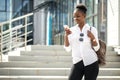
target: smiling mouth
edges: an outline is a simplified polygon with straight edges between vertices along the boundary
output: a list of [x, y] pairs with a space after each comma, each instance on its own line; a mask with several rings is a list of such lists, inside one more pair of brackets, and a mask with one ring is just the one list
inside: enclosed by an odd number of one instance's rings
[[77, 24], [79, 21], [80, 20], [76, 20]]

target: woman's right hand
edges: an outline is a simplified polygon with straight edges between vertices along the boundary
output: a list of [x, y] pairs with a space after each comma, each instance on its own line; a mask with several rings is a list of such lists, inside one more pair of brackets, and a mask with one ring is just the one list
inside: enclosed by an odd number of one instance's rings
[[70, 29], [68, 25], [64, 25], [63, 28], [64, 26], [65, 34], [68, 35], [72, 33], [70, 30]]
[[68, 35], [72, 33], [70, 30], [69, 26], [67, 25], [62, 26], [64, 27], [65, 32], [64, 39], [64, 43], [67, 48], [69, 46]]

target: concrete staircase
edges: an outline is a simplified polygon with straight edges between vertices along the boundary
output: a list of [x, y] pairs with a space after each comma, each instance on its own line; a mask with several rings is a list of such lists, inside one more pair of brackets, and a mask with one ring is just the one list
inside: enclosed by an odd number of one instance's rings
[[[67, 80], [70, 70], [70, 69], [72, 65], [71, 53], [66, 52], [63, 47], [64, 46], [56, 45], [52, 46], [48, 46], [32, 45], [31, 47], [31, 51], [21, 51], [21, 52], [20, 56], [9, 56], [9, 61], [7, 62], [1, 62], [0, 65], [0, 80]], [[108, 47], [107, 54], [107, 64], [105, 66], [101, 66], [100, 69], [99, 75], [97, 80], [120, 80], [120, 56], [117, 56], [117, 55], [114, 51], [113, 52], [111, 47]]]

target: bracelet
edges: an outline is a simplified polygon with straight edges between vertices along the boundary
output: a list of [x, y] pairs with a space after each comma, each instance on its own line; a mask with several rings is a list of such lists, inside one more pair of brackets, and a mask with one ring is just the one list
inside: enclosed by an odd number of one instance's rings
[[97, 40], [95, 38], [91, 41], [95, 42]]

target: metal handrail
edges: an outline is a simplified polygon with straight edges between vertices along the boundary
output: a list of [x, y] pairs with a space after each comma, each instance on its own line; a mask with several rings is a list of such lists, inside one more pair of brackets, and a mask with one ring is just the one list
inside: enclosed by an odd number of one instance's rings
[[[31, 30], [28, 31], [28, 27], [31, 26], [33, 26], [33, 21], [31, 22], [29, 22], [30, 18], [33, 17], [33, 13], [29, 13], [29, 14], [19, 17], [16, 18], [5, 22], [0, 23], [0, 49], [1, 63], [2, 61], [2, 54], [9, 54], [7, 53], [19, 47], [25, 47], [26, 50], [27, 43], [33, 40], [34, 39], [30, 38], [28, 40], [29, 35], [34, 32]], [[33, 20], [32, 18], [31, 20]], [[15, 26], [14, 24], [15, 22]], [[19, 24], [16, 24], [17, 23]]]

